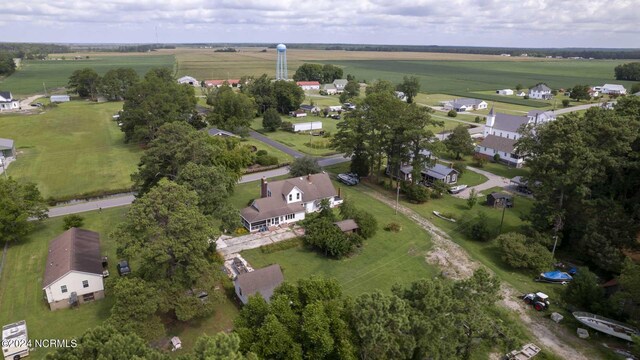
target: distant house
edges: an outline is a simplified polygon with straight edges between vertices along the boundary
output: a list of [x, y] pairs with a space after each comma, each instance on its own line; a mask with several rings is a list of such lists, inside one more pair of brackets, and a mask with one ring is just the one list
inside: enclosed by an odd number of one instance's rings
[[215, 128], [212, 128], [208, 130], [208, 134], [211, 136], [216, 136], [231, 137], [235, 137], [237, 138], [241, 137], [231, 132]]
[[199, 87], [200, 85], [200, 84], [194, 77], [188, 76], [184, 76], [180, 78], [176, 81], [180, 84], [190, 84], [188, 85]]
[[521, 97], [523, 97], [527, 95], [524, 91], [521, 91], [517, 93], [516, 96]]
[[496, 90], [496, 92], [498, 95], [509, 96], [514, 94], [513, 90], [509, 89], [499, 89], [501, 90]]
[[395, 91], [394, 93], [396, 97], [402, 101], [406, 102], [407, 101], [407, 97], [405, 93], [400, 91]]
[[340, 221], [333, 223], [344, 233], [356, 233], [359, 228], [357, 223], [352, 219], [348, 219]]
[[320, 112], [320, 108], [314, 105], [306, 105], [302, 104], [304, 105], [300, 105], [300, 109], [306, 112], [314, 113], [318, 113]]
[[461, 112], [486, 109], [488, 105], [485, 101], [476, 99], [466, 98], [459, 98], [461, 99], [456, 99], [452, 101], [442, 102], [443, 106], [445, 110], [454, 110], [457, 112]]
[[[397, 166], [394, 167], [391, 163], [389, 157], [387, 157], [387, 165], [385, 170], [385, 174], [393, 178], [405, 181], [411, 181], [412, 179], [413, 166], [409, 165], [411, 161], [406, 163], [402, 163], [399, 167]], [[435, 159], [430, 151], [424, 149], [419, 152], [425, 159]]]
[[99, 234], [92, 231], [75, 228], [71, 228], [50, 242], [43, 283], [43, 290], [51, 311], [103, 298], [104, 292], [102, 258], [100, 252]]
[[259, 295], [263, 297], [265, 301], [269, 302], [272, 296], [274, 291], [279, 285], [283, 283], [284, 279], [280, 266], [278, 264], [274, 264], [267, 267], [249, 272], [239, 274], [233, 281], [234, 283], [236, 294], [243, 304], [247, 304], [251, 296]]
[[70, 96], [68, 95], [53, 95], [51, 96], [50, 97], [50, 101], [53, 103], [65, 102], [69, 102], [70, 100]]
[[338, 93], [342, 93], [348, 83], [348, 80], [344, 79], [335, 79], [333, 82], [333, 84], [336, 88]]
[[495, 192], [487, 195], [487, 206], [498, 207], [502, 208], [505, 207], [513, 207], [513, 196], [505, 193]]
[[244, 226], [251, 232], [265, 230], [270, 227], [297, 222], [305, 219], [305, 214], [320, 211], [320, 201], [324, 199], [328, 200], [331, 207], [339, 206], [343, 201], [338, 195], [327, 173], [318, 173], [305, 176], [276, 181], [269, 183], [263, 178], [260, 185], [260, 198], [255, 199], [249, 206], [241, 210], [241, 220]]
[[0, 91], [0, 111], [15, 110], [20, 108], [18, 100], [13, 98], [11, 92], [5, 91]]
[[320, 83], [317, 81], [299, 81], [295, 83], [304, 90], [320, 90]]
[[335, 85], [333, 84], [325, 84], [323, 85], [322, 86], [322, 90], [328, 95], [334, 95], [338, 93], [338, 91]]
[[288, 114], [292, 117], [306, 117], [307, 115], [307, 114], [304, 110], [300, 109], [297, 109], [299, 110], [292, 111]]
[[616, 95], [624, 95], [628, 92], [627, 91], [624, 87], [624, 86], [616, 84], [605, 84], [601, 87], [601, 91], [603, 94]]
[[427, 183], [433, 183], [437, 181], [441, 181], [448, 185], [451, 185], [456, 183], [459, 176], [459, 172], [453, 168], [440, 164], [435, 164], [434, 166], [423, 169], [421, 173], [423, 180]]
[[529, 98], [534, 99], [539, 99], [548, 100], [552, 98], [551, 92], [553, 90], [546, 85], [544, 84], [539, 84], [534, 87], [530, 89], [529, 90]]
[[16, 151], [14, 141], [11, 139], [0, 138], [0, 159], [7, 158], [14, 158], [16, 155]]
[[222, 80], [219, 79], [215, 80], [205, 80], [204, 83], [205, 87], [216, 87], [218, 88], [226, 84], [231, 87], [240, 87], [240, 79], [230, 79]]

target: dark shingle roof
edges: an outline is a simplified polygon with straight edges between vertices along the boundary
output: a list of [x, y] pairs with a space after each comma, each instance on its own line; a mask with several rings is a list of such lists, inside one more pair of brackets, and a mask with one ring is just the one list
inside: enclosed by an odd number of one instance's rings
[[546, 91], [550, 92], [552, 90], [545, 84], [539, 84], [529, 90], [531, 91], [537, 91], [539, 92]]
[[453, 172], [458, 173], [458, 171], [454, 169], [444, 165], [440, 164], [436, 164], [432, 167], [426, 167], [422, 172], [433, 178], [440, 179], [444, 179], [445, 177]]
[[482, 142], [479, 146], [493, 149], [499, 151], [510, 153], [514, 151], [516, 140], [514, 139], [510, 139], [493, 135], [488, 135]]
[[273, 265], [250, 272], [239, 274], [234, 281], [238, 285], [241, 290], [243, 295], [248, 297], [259, 293], [268, 301], [273, 293], [274, 289], [281, 284], [284, 280], [279, 264], [273, 264]]
[[505, 193], [499, 192], [494, 192], [488, 195], [487, 194], [487, 198], [492, 197], [490, 198], [497, 199], [510, 199], [514, 198], [510, 195]]
[[528, 123], [529, 119], [525, 116], [510, 115], [506, 114], [497, 113], [495, 116], [495, 120], [494, 124], [493, 129], [506, 131], [513, 132], [518, 132], [521, 126]]
[[99, 233], [87, 230], [75, 228], [71, 228], [60, 235], [50, 242], [43, 283], [43, 287], [46, 287], [71, 271], [77, 271], [102, 275], [102, 266], [100, 252], [100, 248]]
[[5, 99], [10, 100], [12, 99], [12, 96], [10, 92], [8, 91], [0, 91], [0, 97], [1, 97]]
[[356, 222], [352, 219], [348, 219], [340, 221], [333, 223], [340, 228], [340, 230], [344, 232], [351, 231], [355, 230], [359, 228]]

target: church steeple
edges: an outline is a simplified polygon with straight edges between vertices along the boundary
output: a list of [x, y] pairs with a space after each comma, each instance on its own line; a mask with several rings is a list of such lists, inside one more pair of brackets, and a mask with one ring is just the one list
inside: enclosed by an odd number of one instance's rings
[[486, 123], [485, 127], [493, 127], [495, 122], [495, 114], [493, 106], [492, 107], [486, 118]]

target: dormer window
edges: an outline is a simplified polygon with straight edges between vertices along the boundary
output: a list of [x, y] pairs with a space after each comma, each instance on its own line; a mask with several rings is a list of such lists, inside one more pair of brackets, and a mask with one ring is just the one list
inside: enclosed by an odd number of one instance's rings
[[300, 200], [300, 193], [297, 193], [296, 196], [296, 200]]
[[289, 194], [288, 196], [288, 200], [291, 201], [292, 201], [292, 194]]

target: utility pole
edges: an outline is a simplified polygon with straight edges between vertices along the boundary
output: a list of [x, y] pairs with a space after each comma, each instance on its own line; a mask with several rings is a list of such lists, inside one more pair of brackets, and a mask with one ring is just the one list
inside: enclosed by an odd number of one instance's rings
[[558, 235], [557, 234], [553, 236], [554, 240], [554, 243], [552, 253], [552, 260], [555, 256], [555, 252], [557, 244], [558, 239]]

